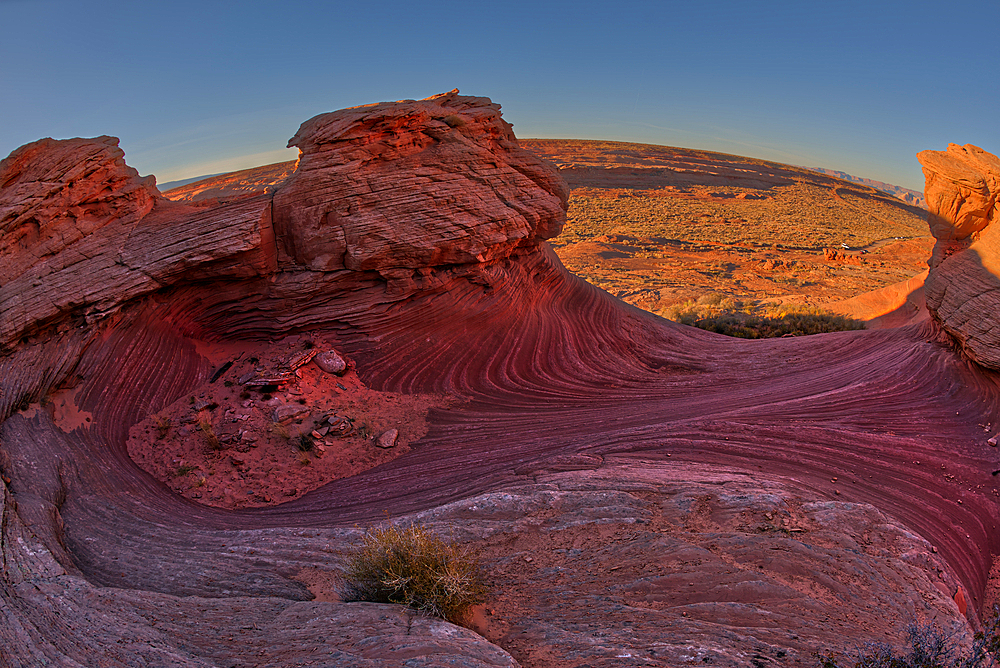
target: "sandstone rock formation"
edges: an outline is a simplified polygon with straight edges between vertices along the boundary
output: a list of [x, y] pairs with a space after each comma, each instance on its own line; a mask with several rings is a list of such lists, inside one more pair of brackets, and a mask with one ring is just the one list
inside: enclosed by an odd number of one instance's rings
[[975, 146], [950, 144], [946, 151], [923, 151], [918, 154], [926, 179], [926, 196], [931, 230], [937, 240], [930, 263], [930, 272], [926, 285], [927, 306], [933, 315], [973, 360], [989, 368], [1000, 369], [1000, 328], [995, 317], [1000, 301], [1000, 169], [1000, 159]]
[[296, 263], [314, 270], [416, 270], [424, 267], [481, 262], [506, 257], [518, 244], [556, 236], [564, 223], [568, 190], [551, 166], [518, 146], [509, 124], [501, 119], [498, 107], [485, 98], [461, 97], [457, 90], [405, 106], [385, 103], [320, 115], [304, 123], [289, 143], [302, 152], [295, 178], [275, 195], [275, 223], [283, 248]]
[[[293, 141], [304, 152], [295, 173], [273, 189], [198, 206], [165, 200], [121, 162], [112, 140], [42, 141], [0, 162], [0, 245], [12, 268], [0, 283], [0, 511], [0, 665], [351, 666], [616, 666], [632, 660], [651, 665], [812, 665], [814, 651], [842, 651], [866, 640], [898, 640], [911, 616], [967, 634], [980, 618], [1000, 537], [993, 435], [1000, 399], [995, 378], [942, 346], [930, 321], [901, 328], [763, 341], [735, 340], [669, 323], [626, 305], [566, 272], [547, 244], [565, 214], [565, 188], [553, 167], [523, 151], [491, 101], [452, 94], [358, 108], [307, 120]], [[274, 346], [311, 333], [348, 357], [367, 386], [381, 391], [448, 394], [453, 400], [428, 414], [428, 432], [398, 458], [271, 507], [226, 511], [182, 498], [134, 464], [126, 448], [131, 429], [175, 403], [193, 400], [249, 348]], [[389, 606], [323, 600], [362, 524], [419, 521], [483, 551], [497, 589], [469, 631]], [[242, 409], [271, 421], [276, 406], [249, 392]], [[224, 448], [216, 453], [218, 475], [242, 475]]]

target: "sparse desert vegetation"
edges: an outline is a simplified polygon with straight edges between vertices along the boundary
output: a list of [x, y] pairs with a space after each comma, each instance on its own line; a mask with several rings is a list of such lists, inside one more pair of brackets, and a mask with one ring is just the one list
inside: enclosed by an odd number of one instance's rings
[[973, 641], [968, 649], [961, 647], [956, 638], [931, 624], [911, 624], [907, 630], [907, 643], [903, 650], [886, 643], [870, 643], [859, 649], [854, 659], [847, 663], [842, 662], [832, 655], [820, 656], [820, 668], [991, 668], [997, 665], [997, 658], [1000, 654], [1000, 611], [994, 609], [992, 619], [979, 631], [974, 634]]
[[746, 304], [736, 299], [726, 297], [718, 293], [712, 293], [698, 299], [669, 307], [660, 313], [665, 317], [683, 324], [734, 337], [751, 339], [809, 335], [821, 333], [864, 329], [864, 322], [827, 312], [819, 308], [798, 304]]
[[[317, 342], [309, 338], [293, 337], [273, 345], [251, 346], [249, 350], [231, 351], [219, 358], [217, 383], [209, 380], [131, 429], [127, 447], [135, 462], [179, 494], [202, 503], [229, 508], [269, 505], [294, 498], [331, 481], [349, 476], [384, 463], [408, 451], [408, 444], [422, 435], [426, 428], [425, 416], [429, 406], [443, 403], [440, 397], [372, 391], [364, 385], [351, 367], [341, 375], [327, 373], [313, 362]], [[393, 428], [398, 436], [388, 448], [378, 445], [377, 436]]]
[[933, 243], [923, 211], [878, 190], [804, 170], [753, 159], [682, 149], [632, 144], [562, 140], [526, 140], [525, 145], [558, 164], [572, 189], [566, 227], [551, 243], [567, 268], [590, 282], [636, 306], [658, 314], [715, 291], [754, 306], [776, 301], [824, 308], [830, 304], [905, 280], [923, 271]]
[[444, 540], [420, 524], [401, 527], [389, 525], [370, 529], [349, 557], [344, 576], [341, 594], [345, 601], [365, 601], [403, 604], [456, 623], [463, 622], [470, 607], [483, 601], [487, 590], [478, 561], [466, 547]]

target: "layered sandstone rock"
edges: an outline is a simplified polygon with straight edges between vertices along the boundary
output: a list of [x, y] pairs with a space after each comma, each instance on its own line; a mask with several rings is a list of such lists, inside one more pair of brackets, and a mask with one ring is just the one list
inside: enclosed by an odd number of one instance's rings
[[136, 171], [126, 165], [117, 138], [104, 136], [93, 139], [52, 140], [43, 139], [18, 149], [0, 163], [0, 286], [7, 283], [47, 257], [55, 255], [113, 221], [121, 225], [133, 224], [151, 211], [160, 196], [153, 177], [140, 178]]
[[937, 240], [930, 263], [930, 272], [926, 284], [927, 308], [973, 360], [989, 368], [1000, 369], [1000, 330], [995, 315], [1000, 305], [1000, 159], [975, 146], [950, 144], [946, 151], [923, 151], [918, 154], [926, 179], [925, 194], [929, 211], [929, 225]]
[[402, 270], [433, 266], [482, 262], [507, 256], [520, 242], [546, 239], [558, 234], [564, 224], [568, 190], [554, 167], [518, 146], [510, 125], [501, 118], [499, 107], [486, 98], [459, 96], [457, 90], [416, 102], [376, 104], [320, 115], [304, 123], [289, 143], [302, 151], [296, 174], [275, 195], [275, 223], [285, 251], [297, 263], [314, 270]]
[[61, 329], [95, 323], [113, 314], [130, 301], [175, 284], [211, 278], [256, 276], [273, 270], [275, 259], [269, 197], [255, 197], [207, 211], [168, 202], [158, 193], [153, 177], [140, 178], [135, 170], [126, 166], [116, 138], [101, 137], [94, 139], [42, 140], [18, 149], [0, 164], [0, 314], [0, 349], [13, 349], [19, 342], [49, 327]]

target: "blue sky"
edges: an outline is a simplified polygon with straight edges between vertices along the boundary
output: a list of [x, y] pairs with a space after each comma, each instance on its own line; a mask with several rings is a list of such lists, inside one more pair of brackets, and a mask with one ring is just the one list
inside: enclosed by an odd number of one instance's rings
[[633, 141], [714, 150], [802, 165], [827, 167], [920, 190], [924, 182], [914, 153], [927, 148], [944, 149], [949, 142], [974, 144], [1000, 154], [1000, 2], [835, 2], [573, 2], [236, 2], [73, 2], [61, 0], [0, 0], [0, 157], [38, 137], [119, 136], [129, 164], [163, 182], [201, 174], [239, 169], [296, 157], [285, 145], [303, 121], [322, 112], [378, 101], [424, 97], [455, 88], [499, 102], [519, 137], [585, 138]]

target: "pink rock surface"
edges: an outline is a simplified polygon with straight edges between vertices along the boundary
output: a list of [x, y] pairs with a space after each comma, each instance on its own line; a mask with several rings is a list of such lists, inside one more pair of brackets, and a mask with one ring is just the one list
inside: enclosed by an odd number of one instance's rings
[[136, 222], [149, 213], [160, 196], [153, 177], [140, 178], [137, 172], [124, 163], [124, 154], [114, 137], [100, 137], [92, 140], [82, 139], [63, 140], [43, 139], [18, 149], [0, 163], [0, 285], [8, 282], [46, 257], [56, 254], [112, 221], [124, 226]]

